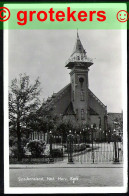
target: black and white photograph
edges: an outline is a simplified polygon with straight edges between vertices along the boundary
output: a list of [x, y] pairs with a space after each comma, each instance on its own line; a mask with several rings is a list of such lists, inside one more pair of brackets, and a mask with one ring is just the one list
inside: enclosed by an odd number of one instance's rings
[[121, 189], [126, 187], [127, 170], [127, 137], [126, 118], [126, 71], [127, 67], [126, 56], [126, 30], [84, 30], [77, 28], [75, 29], [61, 30], [9, 30], [7, 43], [8, 47], [8, 60], [6, 68], [8, 78], [5, 86], [9, 103], [6, 103], [8, 128], [5, 133], [6, 159], [9, 164], [6, 169], [5, 175], [9, 177], [7, 184], [11, 190], [15, 192], [28, 193], [40, 192], [53, 193], [60, 192], [62, 187], [64, 192], [83, 193], [97, 192], [102, 193], [118, 192], [127, 189]]

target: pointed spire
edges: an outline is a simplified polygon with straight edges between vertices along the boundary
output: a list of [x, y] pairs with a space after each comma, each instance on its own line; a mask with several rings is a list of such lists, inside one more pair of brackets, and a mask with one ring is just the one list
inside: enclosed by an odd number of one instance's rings
[[79, 39], [78, 28], [77, 29], [77, 39]]
[[76, 42], [74, 47], [73, 52], [69, 59], [68, 59], [66, 63], [66, 67], [68, 67], [68, 69], [72, 69], [75, 65], [77, 62], [79, 66], [79, 62], [81, 66], [83, 66], [88, 67], [92, 65], [93, 63], [92, 59], [88, 58], [86, 54], [86, 52], [80, 40], [78, 30], [77, 28], [77, 35]]
[[86, 52], [80, 40], [78, 30], [77, 28], [77, 37], [76, 42], [74, 47], [73, 52], [71, 56], [76, 53], [86, 54]]

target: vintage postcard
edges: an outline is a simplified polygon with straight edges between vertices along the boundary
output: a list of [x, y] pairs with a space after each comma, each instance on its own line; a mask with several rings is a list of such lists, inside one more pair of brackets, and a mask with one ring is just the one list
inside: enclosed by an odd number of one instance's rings
[[[54, 5], [46, 4], [41, 6], [43, 7], [27, 10], [19, 7], [20, 12], [17, 9], [17, 25], [23, 27], [8, 29], [4, 29], [4, 94], [5, 106], [4, 104], [5, 118], [4, 142], [5, 150], [5, 193], [116, 193], [127, 192], [127, 101], [127, 34], [126, 29], [108, 28], [93, 29], [93, 27], [88, 29], [83, 28], [75, 23], [73, 27], [66, 26], [54, 29], [54, 24], [65, 21], [65, 25], [72, 20], [73, 22], [76, 20], [94, 22], [94, 16], [99, 24], [106, 20], [106, 9], [103, 4], [100, 10], [97, 6], [94, 14], [91, 4], [87, 11], [79, 3], [79, 7], [75, 4], [73, 9], [73, 4], [56, 6], [54, 10]], [[44, 23], [49, 17], [52, 26], [41, 28], [24, 28], [30, 21], [31, 25], [37, 16], [38, 21]], [[119, 11], [116, 19], [119, 24], [122, 22], [118, 21]], [[79, 15], [74, 14], [76, 8]]]

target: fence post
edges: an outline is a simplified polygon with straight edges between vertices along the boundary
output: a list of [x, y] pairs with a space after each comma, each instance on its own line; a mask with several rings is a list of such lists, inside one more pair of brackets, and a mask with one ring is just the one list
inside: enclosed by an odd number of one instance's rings
[[115, 163], [119, 163], [119, 155], [117, 142], [116, 132], [114, 135], [114, 145], [115, 157], [113, 161]]
[[93, 141], [93, 125], [91, 125], [91, 134], [92, 146], [92, 158], [94, 164], [94, 154]]
[[114, 163], [119, 163], [119, 157], [118, 152], [119, 154], [118, 150], [118, 146], [117, 135], [117, 129], [116, 128], [118, 124], [119, 123], [114, 121], [114, 144], [115, 158], [113, 160]]

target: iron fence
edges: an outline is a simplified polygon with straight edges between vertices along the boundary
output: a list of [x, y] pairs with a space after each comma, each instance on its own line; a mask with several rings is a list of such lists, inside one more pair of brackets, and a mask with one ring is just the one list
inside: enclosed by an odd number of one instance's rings
[[64, 139], [63, 135], [50, 133], [49, 135], [50, 151], [51, 157], [53, 157], [54, 161], [54, 162], [61, 161], [71, 162], [86, 163], [103, 163], [118, 162], [122, 162], [123, 160], [123, 147], [122, 142], [115, 134], [112, 141], [108, 135], [106, 139], [102, 136], [105, 135], [102, 131], [98, 132], [94, 129], [90, 129], [89, 133], [81, 131], [82, 132], [77, 133], [71, 131]]

